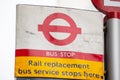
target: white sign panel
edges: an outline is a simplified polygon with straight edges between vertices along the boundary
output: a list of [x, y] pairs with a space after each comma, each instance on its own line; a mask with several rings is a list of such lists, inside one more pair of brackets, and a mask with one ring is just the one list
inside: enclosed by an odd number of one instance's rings
[[104, 0], [104, 5], [107, 6], [120, 7], [120, 0]]

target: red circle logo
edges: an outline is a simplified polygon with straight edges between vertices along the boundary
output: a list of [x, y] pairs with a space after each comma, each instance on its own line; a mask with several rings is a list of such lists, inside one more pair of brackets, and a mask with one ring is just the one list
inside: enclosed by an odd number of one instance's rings
[[[114, 6], [112, 4], [118, 3], [119, 5], [120, 1], [120, 0], [92, 0], [92, 1], [96, 8], [100, 10], [102, 12], [106, 14], [110, 12], [120, 12], [120, 6], [116, 6], [118, 5]], [[105, 3], [109, 4], [110, 5], [106, 5]]]
[[[77, 35], [77, 34], [81, 34], [81, 29], [76, 27], [76, 25], [74, 21], [73, 22], [72, 18], [67, 15], [63, 13], [56, 13], [49, 15], [45, 20], [43, 23], [43, 25], [38, 25], [38, 31], [42, 31], [46, 39], [50, 42], [56, 45], [62, 46], [65, 45], [69, 44], [74, 41]], [[61, 40], [57, 39], [52, 36], [51, 36], [50, 32], [59, 32], [66, 33], [70, 33], [70, 36], [68, 38]], [[70, 24], [70, 27], [66, 26], [51, 25], [49, 24], [54, 20], [56, 19], [62, 19], [66, 21]]]

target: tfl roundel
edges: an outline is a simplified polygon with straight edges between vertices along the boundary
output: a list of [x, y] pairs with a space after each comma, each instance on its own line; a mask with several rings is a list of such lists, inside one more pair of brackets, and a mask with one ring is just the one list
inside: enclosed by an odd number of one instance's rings
[[[72, 18], [67, 15], [63, 13], [54, 13], [50, 15], [44, 20], [43, 25], [40, 25], [39, 23], [38, 27], [38, 31], [42, 31], [46, 39], [51, 43], [55, 45], [57, 45], [62, 46], [67, 45], [73, 42], [77, 36], [77, 34], [81, 34], [81, 29], [79, 28], [77, 28], [76, 24]], [[50, 32], [54, 32], [59, 33], [57, 32], [62, 33], [70, 33], [70, 36], [68, 38], [61, 40], [54, 38], [50, 33]], [[68, 22], [70, 26], [64, 26], [54, 25], [50, 25], [50, 23], [54, 20], [56, 19], [60, 19], [64, 20]]]
[[120, 12], [120, 0], [92, 0], [92, 1], [96, 8], [100, 10], [100, 11], [105, 13], [106, 14], [112, 12]]

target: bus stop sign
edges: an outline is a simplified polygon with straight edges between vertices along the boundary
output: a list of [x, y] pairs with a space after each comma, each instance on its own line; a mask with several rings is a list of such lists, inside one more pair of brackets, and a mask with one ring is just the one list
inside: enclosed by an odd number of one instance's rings
[[92, 0], [93, 3], [96, 8], [105, 14], [107, 14], [109, 18], [120, 18], [120, 0]]

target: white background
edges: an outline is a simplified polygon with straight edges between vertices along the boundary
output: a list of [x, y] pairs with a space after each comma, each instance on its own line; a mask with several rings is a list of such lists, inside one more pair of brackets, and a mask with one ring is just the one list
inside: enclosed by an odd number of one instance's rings
[[84, 9], [95, 10], [95, 9], [92, 5], [91, 0], [0, 0], [0, 80], [14, 80], [14, 69], [15, 53], [15, 36], [16, 20], [16, 4], [21, 4], [19, 3], [24, 4], [44, 5], [55, 6], [59, 6], [70, 7], [72, 6], [74, 8]]

